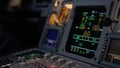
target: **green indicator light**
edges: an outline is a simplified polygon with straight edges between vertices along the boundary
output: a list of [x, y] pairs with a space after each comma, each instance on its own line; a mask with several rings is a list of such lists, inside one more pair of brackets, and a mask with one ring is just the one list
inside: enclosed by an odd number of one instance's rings
[[82, 29], [83, 24], [81, 24], [79, 28]]
[[88, 12], [83, 12], [83, 16], [87, 16]]
[[90, 22], [88, 24], [90, 27], [92, 23]]
[[81, 24], [79, 27], [79, 29], [85, 29], [86, 25], [85, 27], [85, 24]]
[[104, 15], [99, 15], [100, 17], [104, 17]]
[[79, 40], [79, 35], [74, 34], [73, 37], [73, 39]]
[[90, 43], [94, 46], [96, 44], [94, 43]]
[[81, 54], [85, 54], [87, 53], [81, 50], [78, 52]]
[[89, 21], [90, 20], [94, 21], [95, 20], [95, 16], [93, 15], [89, 17]]
[[81, 46], [79, 47], [83, 46], [83, 43], [79, 43], [78, 46]]
[[76, 26], [75, 28], [78, 29], [80, 27]]
[[96, 38], [92, 38], [92, 41], [96, 43], [97, 41], [97, 39]]
[[104, 13], [99, 13], [100, 18], [101, 17], [104, 17]]
[[74, 34], [73, 37], [74, 40], [75, 38], [75, 42], [78, 42], [80, 37], [80, 35], [78, 35]]
[[87, 19], [85, 19], [84, 23], [87, 23]]

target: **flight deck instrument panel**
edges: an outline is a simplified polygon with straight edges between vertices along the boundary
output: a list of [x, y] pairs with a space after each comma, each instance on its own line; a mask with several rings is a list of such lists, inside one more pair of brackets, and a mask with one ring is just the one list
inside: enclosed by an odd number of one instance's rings
[[[96, 1], [96, 3], [94, 0], [92, 1], [87, 1], [86, 3], [86, 0], [85, 1], [74, 1], [77, 2], [72, 4], [74, 4], [74, 8], [72, 12], [73, 12], [71, 17], [72, 17], [71, 23], [70, 21], [69, 24], [65, 29], [69, 31], [67, 32], [65, 32], [61, 45], [61, 49], [60, 52], [65, 55], [68, 56], [72, 56], [70, 57], [81, 61], [82, 61], [92, 64], [99, 65], [98, 62], [99, 64], [99, 60], [102, 50], [102, 48], [104, 44], [104, 39], [105, 41], [106, 34], [109, 34], [109, 27], [105, 27], [103, 21], [104, 18], [108, 16], [109, 12], [110, 6], [107, 5], [105, 4], [108, 2]], [[93, 4], [94, 1], [95, 3]], [[110, 5], [110, 2], [109, 4]]]
[[[3, 57], [0, 59], [0, 67], [3, 68], [7, 67], [12, 68], [120, 68], [120, 49], [119, 51], [120, 38], [119, 34], [114, 34], [116, 35], [111, 34], [110, 28], [109, 26], [105, 26], [103, 20], [105, 17], [109, 17], [111, 1], [113, 0], [47, 0], [43, 1], [35, 0], [35, 2], [44, 2], [43, 4], [39, 5], [40, 3], [34, 5], [37, 5], [37, 9], [39, 9], [38, 5], [45, 8], [46, 7], [50, 9], [47, 17], [42, 35], [40, 39], [39, 44], [37, 48], [33, 48], [28, 50], [24, 50], [20, 52], [14, 53], [9, 57]], [[45, 5], [48, 3], [49, 6], [43, 6]], [[2, 60], [1, 62], [2, 58], [6, 61], [3, 62]], [[15, 59], [10, 62], [7, 62], [11, 60], [11, 59]], [[42, 9], [42, 11], [47, 11], [43, 9]]]
[[75, 15], [72, 25], [68, 38], [65, 49], [67, 52], [75, 54], [81, 56], [88, 58], [92, 58], [95, 57], [97, 48], [100, 40], [101, 32], [104, 30], [102, 29], [103, 27], [102, 19], [105, 17], [106, 10], [104, 6], [77, 6], [75, 9]]

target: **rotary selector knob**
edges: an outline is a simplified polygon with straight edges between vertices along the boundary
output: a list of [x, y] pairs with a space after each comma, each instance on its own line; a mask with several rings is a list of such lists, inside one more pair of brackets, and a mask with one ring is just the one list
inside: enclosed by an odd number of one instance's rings
[[56, 56], [51, 56], [50, 60], [52, 63], [58, 60], [58, 57]]
[[73, 61], [69, 61], [65, 63], [65, 68], [75, 68], [75, 65]]
[[59, 66], [65, 64], [66, 60], [63, 58], [61, 58], [57, 60], [57, 63]]
[[44, 54], [44, 59], [46, 60], [50, 59], [51, 55], [50, 53], [46, 53], [48, 54]]

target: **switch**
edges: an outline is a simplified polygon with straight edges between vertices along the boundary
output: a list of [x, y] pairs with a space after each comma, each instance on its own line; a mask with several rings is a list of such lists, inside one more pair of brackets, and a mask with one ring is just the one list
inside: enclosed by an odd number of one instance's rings
[[56, 61], [57, 61], [58, 57], [56, 56], [52, 56], [50, 59], [50, 60], [52, 63]]
[[69, 61], [65, 63], [65, 67], [66, 66], [65, 68], [73, 68], [75, 67], [75, 65], [73, 61]]
[[35, 59], [36, 58], [34, 54], [29, 55], [31, 56], [31, 58]]
[[49, 67], [52, 68], [57, 68], [56, 65], [53, 64]]
[[48, 54], [44, 54], [44, 59], [46, 60], [50, 59], [51, 55], [50, 53], [46, 53]]
[[64, 58], [61, 58], [57, 60], [57, 63], [59, 66], [65, 64], [65, 62], [66, 62]]

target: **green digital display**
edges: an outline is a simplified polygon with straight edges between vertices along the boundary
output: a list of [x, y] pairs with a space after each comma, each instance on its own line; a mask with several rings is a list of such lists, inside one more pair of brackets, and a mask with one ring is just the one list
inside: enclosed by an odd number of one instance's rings
[[79, 6], [75, 8], [75, 13], [74, 18], [70, 32], [68, 38], [65, 49], [67, 52], [71, 53], [85, 57], [89, 58], [93, 58], [95, 56], [96, 52], [96, 50], [98, 46], [100, 39], [101, 33], [103, 29], [101, 28], [103, 28], [103, 24], [102, 21], [105, 16], [105, 14], [106, 10], [104, 6]]

